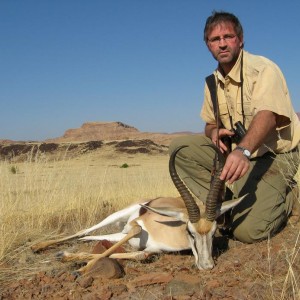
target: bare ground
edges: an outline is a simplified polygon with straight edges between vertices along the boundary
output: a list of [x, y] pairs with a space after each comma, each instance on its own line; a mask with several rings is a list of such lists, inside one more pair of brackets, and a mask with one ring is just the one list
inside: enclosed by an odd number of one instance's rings
[[[12, 274], [1, 283], [0, 299], [99, 299], [103, 300], [114, 299], [239, 299], [299, 299], [300, 271], [300, 247], [299, 234], [300, 226], [299, 222], [293, 225], [289, 222], [283, 230], [270, 240], [252, 244], [244, 244], [221, 235], [215, 237], [213, 253], [216, 265], [214, 269], [209, 271], [198, 270], [194, 265], [194, 258], [190, 252], [165, 254], [156, 255], [146, 261], [138, 262], [107, 259], [99, 261], [98, 268], [91, 273], [84, 276], [76, 277], [73, 272], [81, 266], [77, 263], [62, 263], [56, 261], [55, 255], [59, 250], [78, 251], [99, 251], [99, 247], [108, 246], [104, 243], [93, 242], [85, 243], [74, 241], [48, 249], [40, 253], [32, 253], [29, 247], [30, 242], [24, 247], [24, 251], [13, 260], [0, 267], [0, 272], [6, 272]], [[40, 265], [36, 270], [30, 266]], [[27, 277], [23, 274], [27, 267]], [[17, 271], [22, 269], [23, 273]]]

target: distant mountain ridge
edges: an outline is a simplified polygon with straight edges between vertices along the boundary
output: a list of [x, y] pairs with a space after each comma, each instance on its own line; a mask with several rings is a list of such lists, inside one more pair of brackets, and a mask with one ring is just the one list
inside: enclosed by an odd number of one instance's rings
[[[115, 122], [87, 122], [83, 124], [80, 128], [70, 129], [66, 130], [63, 136], [55, 138], [48, 139], [43, 142], [49, 143], [78, 142], [100, 141], [105, 140], [109, 141], [114, 140], [127, 140], [129, 139], [134, 140], [145, 139], [149, 139], [160, 145], [169, 145], [172, 139], [179, 136], [195, 134], [195, 133], [187, 131], [170, 133], [164, 133], [142, 132], [136, 128], [132, 126], [117, 121]], [[0, 140], [0, 144], [5, 145], [28, 142], [29, 141], [15, 141], [6, 139], [4, 140]], [[300, 120], [300, 112], [297, 113], [297, 115]]]
[[63, 136], [61, 137], [46, 140], [46, 142], [60, 143], [65, 142], [85, 142], [89, 141], [112, 140], [135, 140], [148, 139], [153, 141], [158, 144], [165, 145], [169, 145], [172, 139], [179, 136], [191, 134], [196, 134], [191, 132], [162, 133], [141, 132], [136, 128], [132, 126], [125, 124], [121, 122], [88, 122], [83, 124], [80, 128], [70, 129], [66, 130]]
[[24, 161], [31, 155], [35, 156], [42, 152], [49, 159], [59, 160], [63, 158], [72, 158], [80, 156], [84, 154], [104, 149], [104, 152], [109, 149], [110, 153], [126, 153], [131, 155], [140, 153], [145, 154], [161, 154], [166, 155], [171, 141], [175, 137], [194, 133], [176, 133], [172, 134], [164, 133], [155, 133], [141, 132], [137, 129], [121, 122], [89, 122], [84, 124], [79, 128], [65, 130], [64, 136], [39, 142], [35, 141], [20, 141], [0, 140], [0, 159], [5, 159], [15, 161]]
[[[184, 132], [164, 133], [142, 132], [136, 128], [132, 126], [125, 124], [121, 122], [88, 122], [83, 124], [80, 128], [70, 129], [66, 130], [63, 136], [54, 139], [50, 139], [46, 141], [58, 143], [63, 142], [82, 142], [104, 140], [124, 140], [129, 139], [133, 140], [142, 139], [149, 139], [153, 141], [158, 144], [165, 145], [169, 145], [172, 139], [179, 136], [194, 134], [194, 133], [186, 131]], [[297, 113], [298, 118], [300, 119], [300, 113]]]

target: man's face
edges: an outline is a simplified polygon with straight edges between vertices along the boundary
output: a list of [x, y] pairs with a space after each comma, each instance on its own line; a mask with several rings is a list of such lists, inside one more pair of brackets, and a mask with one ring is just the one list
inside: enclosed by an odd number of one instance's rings
[[216, 25], [212, 28], [208, 34], [208, 38], [207, 45], [209, 50], [212, 54], [215, 59], [219, 62], [224, 72], [227, 74], [231, 69], [234, 65], [238, 57], [243, 44], [243, 37], [239, 38], [236, 34], [235, 30], [232, 23], [228, 22], [223, 22]]

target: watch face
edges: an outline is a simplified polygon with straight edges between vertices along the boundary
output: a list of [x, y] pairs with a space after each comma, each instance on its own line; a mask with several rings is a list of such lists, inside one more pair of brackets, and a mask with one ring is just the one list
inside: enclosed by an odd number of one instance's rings
[[251, 156], [251, 155], [250, 151], [242, 147], [238, 146], [234, 149], [241, 151], [242, 151], [243, 155], [247, 157], [249, 160]]
[[251, 155], [250, 151], [246, 149], [244, 151], [244, 155], [248, 157], [252, 156]]

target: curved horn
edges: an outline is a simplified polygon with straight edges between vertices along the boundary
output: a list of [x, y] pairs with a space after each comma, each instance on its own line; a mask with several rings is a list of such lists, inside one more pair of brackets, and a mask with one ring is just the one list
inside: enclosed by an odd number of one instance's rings
[[174, 184], [182, 198], [183, 199], [188, 212], [188, 215], [190, 222], [195, 223], [199, 221], [200, 217], [200, 210], [194, 199], [192, 195], [177, 173], [175, 166], [175, 158], [178, 151], [185, 147], [189, 147], [185, 145], [179, 147], [174, 150], [170, 156], [169, 165], [169, 170], [171, 178]]
[[215, 161], [215, 168], [216, 168], [215, 172], [212, 176], [212, 180], [211, 182], [210, 189], [207, 196], [206, 203], [205, 215], [207, 220], [213, 222], [216, 218], [216, 214], [218, 202], [218, 200], [220, 196], [220, 192], [222, 189], [224, 185], [224, 180], [220, 180], [220, 176], [225, 163], [225, 159], [221, 151], [213, 144], [207, 144], [203, 146], [208, 146], [213, 148], [216, 152]]

